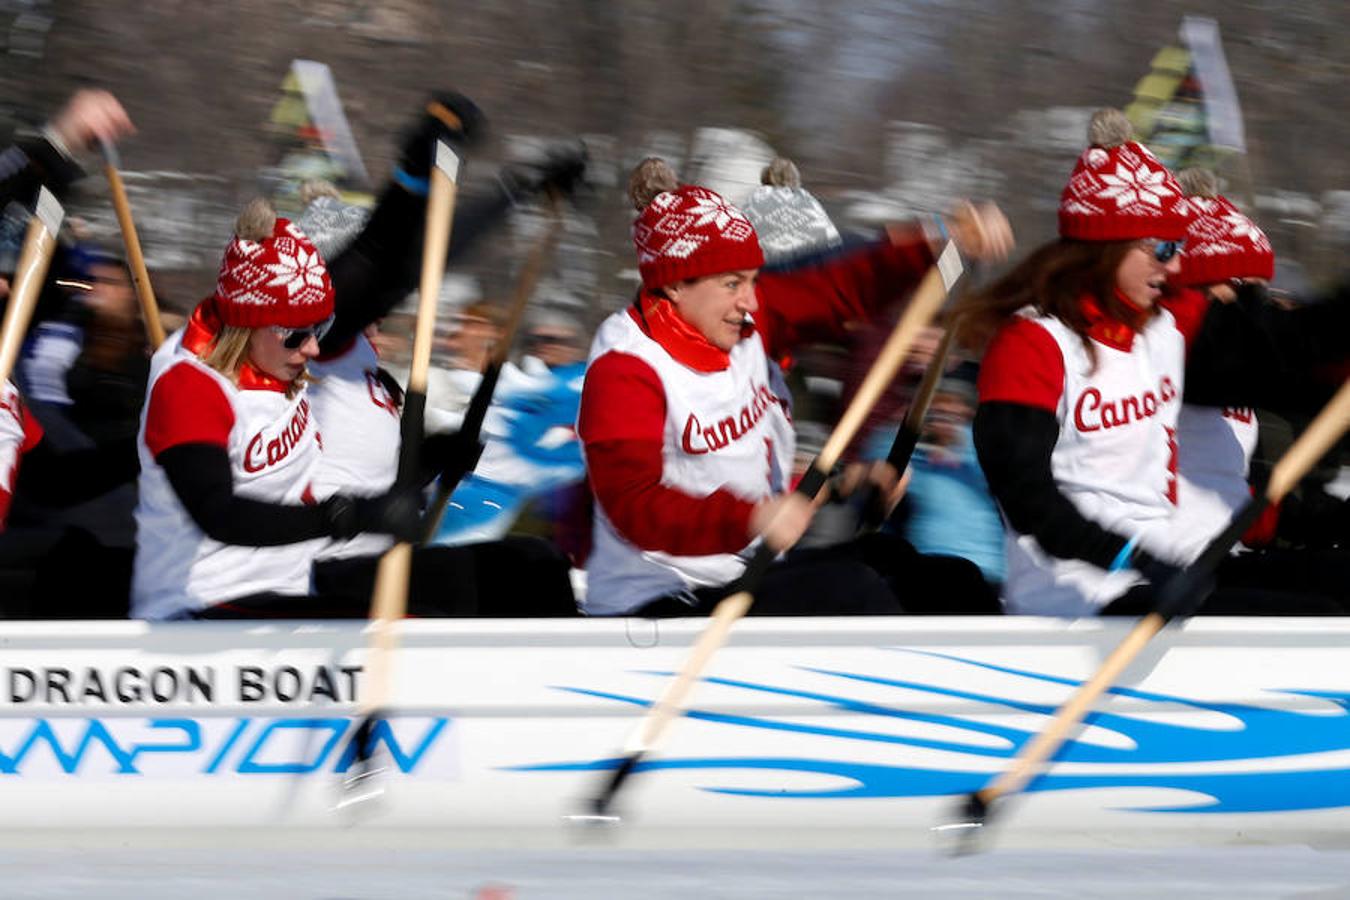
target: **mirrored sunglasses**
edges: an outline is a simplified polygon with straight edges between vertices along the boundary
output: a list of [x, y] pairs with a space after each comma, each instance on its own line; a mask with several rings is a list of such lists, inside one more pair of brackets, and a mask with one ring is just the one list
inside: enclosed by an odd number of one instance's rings
[[321, 341], [331, 328], [334, 322], [334, 315], [329, 317], [311, 326], [300, 328], [289, 328], [281, 326], [272, 326], [272, 330], [280, 336], [283, 348], [290, 350], [296, 350], [303, 346], [311, 336], [317, 341]]
[[1164, 264], [1169, 262], [1184, 249], [1185, 240], [1175, 240], [1163, 241], [1154, 239], [1145, 242], [1146, 247], [1150, 249], [1157, 261]]

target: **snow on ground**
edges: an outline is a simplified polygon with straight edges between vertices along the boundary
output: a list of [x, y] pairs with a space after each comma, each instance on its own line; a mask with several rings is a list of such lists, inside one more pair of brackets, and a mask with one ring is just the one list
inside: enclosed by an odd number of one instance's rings
[[124, 849], [109, 845], [80, 851], [48, 849], [0, 852], [5, 898], [106, 898], [110, 900], [169, 900], [238, 897], [253, 900], [374, 900], [378, 898], [491, 898], [579, 900], [597, 898], [873, 898], [904, 896], [928, 898], [1126, 898], [1176, 896], [1187, 898], [1341, 898], [1350, 896], [1350, 852], [1293, 847], [1237, 846], [1171, 851], [1112, 849], [1064, 851], [1017, 849], [953, 858], [914, 849], [752, 851], [567, 849], [542, 851], [434, 849], [339, 851], [321, 846], [236, 852], [230, 848]]

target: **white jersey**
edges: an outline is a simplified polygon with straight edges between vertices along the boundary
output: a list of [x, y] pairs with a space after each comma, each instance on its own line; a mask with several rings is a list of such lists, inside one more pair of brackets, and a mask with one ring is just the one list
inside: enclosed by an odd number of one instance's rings
[[1259, 427], [1254, 411], [1248, 408], [1215, 408], [1187, 404], [1182, 407], [1178, 428], [1179, 458], [1177, 511], [1174, 517], [1173, 549], [1181, 561], [1192, 562], [1213, 538], [1228, 525], [1234, 515], [1252, 496], [1247, 476], [1257, 441]]
[[[1078, 335], [1057, 319], [1023, 311], [1022, 315], [1044, 329], [1058, 346], [1064, 363], [1064, 387], [1055, 413], [1061, 429], [1050, 462], [1056, 486], [1085, 517], [1114, 532], [1136, 537], [1143, 548], [1165, 560], [1176, 558], [1169, 544], [1171, 520], [1176, 503], [1177, 429], [1183, 386], [1185, 342], [1170, 311], [1162, 310], [1133, 338], [1128, 351], [1096, 342], [1097, 363], [1095, 369]], [[1054, 558], [1041, 549], [1034, 537], [1008, 531], [1006, 543], [1008, 570], [1004, 590], [1005, 607], [1012, 613], [1069, 616], [1093, 615], [1140, 580], [1131, 570], [1109, 573], [1085, 561]]]
[[[316, 499], [323, 500], [339, 492], [359, 496], [379, 496], [394, 487], [400, 446], [400, 407], [377, 375], [379, 359], [367, 337], [358, 334], [350, 348], [332, 358], [310, 362], [309, 369], [315, 380], [308, 388], [311, 406], [323, 436], [323, 455], [314, 480]], [[394, 544], [391, 536], [367, 532], [344, 541], [328, 541], [318, 554], [319, 559], [381, 554]]]
[[[631, 355], [649, 365], [661, 382], [665, 405], [662, 484], [698, 498], [723, 489], [750, 503], [783, 491], [792, 470], [795, 442], [786, 390], [776, 366], [771, 366], [758, 334], [741, 340], [730, 352], [727, 369], [704, 373], [681, 364], [641, 329], [627, 310], [611, 315], [600, 327], [591, 349], [590, 364], [609, 352]], [[609, 615], [628, 612], [657, 597], [687, 589], [729, 583], [743, 572], [750, 543], [740, 552], [687, 557], [642, 550], [622, 537], [597, 503], [593, 547], [588, 563], [587, 614]]]
[[[141, 470], [137, 510], [137, 544], [132, 587], [132, 616], [151, 619], [175, 618], [236, 598], [263, 592], [303, 595], [309, 592], [311, 561], [323, 539], [269, 547], [254, 547], [222, 544], [204, 534], [187, 513], [153, 454], [178, 442], [199, 442], [204, 434], [218, 435], [230, 459], [234, 491], [238, 496], [266, 502], [294, 504], [315, 502], [312, 487], [321, 454], [318, 427], [304, 388], [291, 399], [284, 392], [267, 388], [241, 389], [183, 348], [181, 331], [166, 341], [153, 357], [138, 441]], [[183, 410], [182, 414], [161, 423], [163, 409]], [[163, 427], [147, 436], [147, 423], [153, 419]]]

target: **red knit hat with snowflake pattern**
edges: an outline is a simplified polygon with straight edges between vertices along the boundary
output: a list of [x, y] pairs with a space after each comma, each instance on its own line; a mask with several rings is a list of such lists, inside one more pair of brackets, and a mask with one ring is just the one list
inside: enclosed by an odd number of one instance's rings
[[1197, 216], [1188, 229], [1178, 282], [1186, 286], [1208, 285], [1236, 278], [1258, 278], [1269, 280], [1274, 276], [1274, 254], [1272, 246], [1265, 233], [1230, 201], [1218, 193], [1217, 177], [1205, 169], [1190, 169], [1178, 174], [1178, 181], [1197, 211]]
[[683, 281], [735, 270], [756, 269], [764, 265], [764, 258], [754, 227], [742, 212], [715, 192], [699, 186], [685, 185], [658, 194], [643, 208], [633, 226], [633, 237], [644, 287], [651, 290]]
[[269, 326], [304, 327], [324, 320], [333, 314], [334, 300], [332, 282], [321, 254], [305, 235], [287, 219], [278, 217], [265, 201], [254, 201], [239, 215], [235, 236], [226, 247], [213, 299], [216, 314], [224, 325], [252, 328]]
[[1182, 240], [1195, 212], [1172, 175], [1147, 148], [1132, 140], [1132, 127], [1120, 110], [1104, 109], [1094, 114], [1089, 130], [1090, 147], [1081, 154], [1060, 199], [1058, 218], [1060, 235], [1065, 238], [1090, 241], [1113, 241], [1143, 239]]

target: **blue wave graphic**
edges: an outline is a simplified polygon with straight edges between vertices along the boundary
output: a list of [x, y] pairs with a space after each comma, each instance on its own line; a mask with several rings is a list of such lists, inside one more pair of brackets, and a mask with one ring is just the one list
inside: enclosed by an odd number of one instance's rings
[[[1298, 712], [1237, 703], [1209, 703], [1180, 696], [1113, 687], [1111, 694], [1226, 716], [1230, 728], [1166, 722], [1101, 711], [1088, 715], [1086, 723], [1125, 737], [1130, 746], [1107, 746], [1083, 737], [1063, 744], [1054, 761], [1111, 764], [1132, 768], [1152, 764], [1254, 761], [1350, 749], [1350, 693], [1280, 689], [1271, 693], [1327, 699], [1341, 708], [1327, 713]], [[1131, 772], [1084, 774], [1043, 773], [1027, 790], [1049, 791], [1107, 787], [1169, 788], [1198, 795], [1192, 803], [1130, 808], [1135, 811], [1224, 813], [1316, 810], [1350, 806], [1350, 767], [1269, 772], [1165, 773]], [[838, 777], [844, 785], [818, 789], [754, 789], [720, 786], [703, 788], [713, 793], [764, 798], [869, 798], [938, 796], [967, 793], [985, 785], [989, 773], [830, 759], [782, 757], [651, 758], [638, 769], [766, 770]], [[951, 752], [997, 760], [1010, 760], [1035, 731], [948, 715], [917, 712], [847, 696], [714, 676], [704, 682], [745, 691], [811, 701], [851, 713], [939, 725], [996, 740], [995, 744], [902, 735], [692, 709], [685, 716], [722, 725]], [[800, 670], [850, 683], [888, 687], [1050, 716], [1055, 707], [998, 694], [954, 689], [935, 684], [803, 666]], [[1081, 681], [934, 652], [899, 649], [903, 651], [1032, 681], [1077, 687]], [[619, 759], [512, 766], [513, 771], [575, 771], [612, 769]], [[653, 702], [644, 698], [577, 687], [557, 687], [569, 692], [645, 708]], [[665, 677], [672, 673], [651, 671], [642, 673]]]

